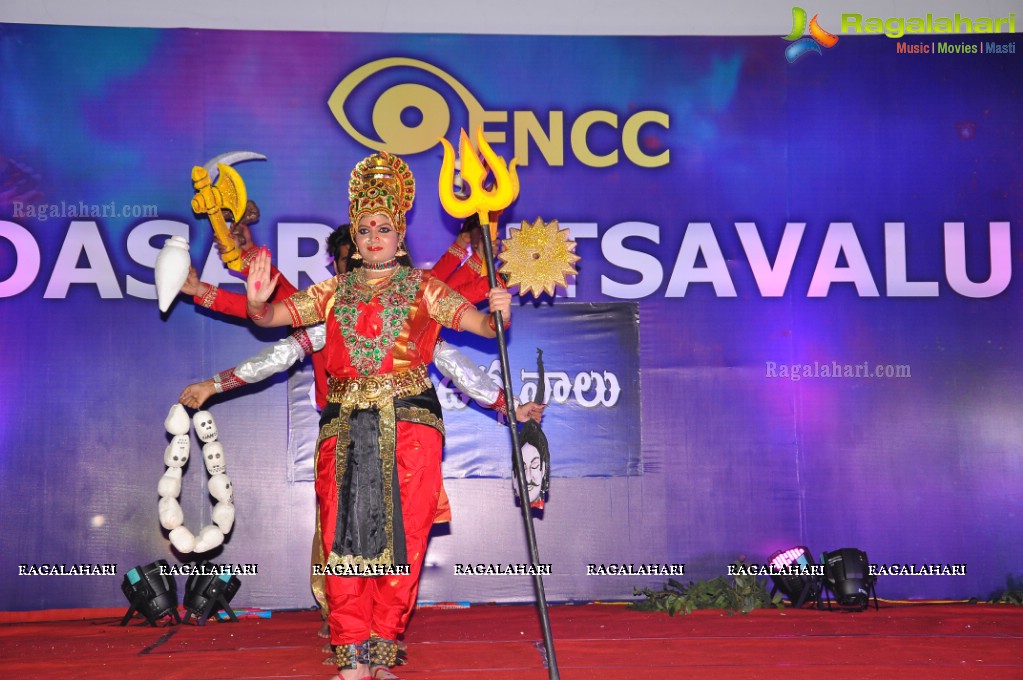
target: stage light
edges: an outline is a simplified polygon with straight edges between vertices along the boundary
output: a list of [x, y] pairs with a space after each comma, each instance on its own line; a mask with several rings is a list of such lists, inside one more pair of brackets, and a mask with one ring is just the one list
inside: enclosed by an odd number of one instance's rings
[[175, 579], [169, 574], [169, 567], [167, 561], [162, 559], [143, 566], [137, 566], [127, 572], [122, 582], [121, 588], [130, 605], [120, 625], [125, 626], [137, 610], [145, 616], [150, 625], [157, 626], [156, 621], [165, 616], [171, 615], [176, 623], [181, 623], [177, 608], [177, 595]]
[[[876, 576], [870, 574], [867, 554], [859, 549], [847, 548], [823, 554], [824, 576], [822, 595], [829, 591], [833, 594], [838, 605], [846, 610], [861, 611], [868, 608], [871, 594], [874, 599], [875, 609], [878, 609], [876, 590]], [[831, 609], [831, 600], [828, 596], [828, 608]]]
[[227, 613], [231, 621], [237, 622], [237, 618], [229, 604], [240, 587], [240, 579], [233, 575], [228, 568], [205, 562], [194, 565], [194, 571], [187, 579], [184, 600], [186, 615], [184, 621], [188, 622], [190, 617], [194, 616], [198, 625], [203, 626], [207, 619], [221, 609]]
[[820, 579], [812, 567], [816, 566], [811, 553], [806, 546], [798, 546], [782, 551], [777, 551], [769, 557], [769, 565], [772, 571], [776, 570], [782, 573], [771, 573], [771, 579], [775, 583], [771, 593], [772, 597], [779, 591], [783, 593], [796, 608], [801, 607], [805, 602], [817, 599], [820, 588]]

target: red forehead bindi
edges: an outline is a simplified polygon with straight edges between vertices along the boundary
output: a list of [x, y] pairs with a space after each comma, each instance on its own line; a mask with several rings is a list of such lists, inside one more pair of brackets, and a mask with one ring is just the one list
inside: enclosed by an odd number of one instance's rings
[[376, 226], [377, 224], [376, 220], [375, 219], [371, 219], [369, 223], [369, 226]]

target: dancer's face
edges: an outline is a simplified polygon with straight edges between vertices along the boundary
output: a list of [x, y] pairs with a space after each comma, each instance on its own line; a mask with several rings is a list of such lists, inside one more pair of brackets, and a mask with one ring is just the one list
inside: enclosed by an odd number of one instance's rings
[[398, 234], [389, 215], [383, 212], [361, 216], [357, 224], [355, 243], [365, 263], [376, 264], [386, 262], [395, 257], [399, 241]]

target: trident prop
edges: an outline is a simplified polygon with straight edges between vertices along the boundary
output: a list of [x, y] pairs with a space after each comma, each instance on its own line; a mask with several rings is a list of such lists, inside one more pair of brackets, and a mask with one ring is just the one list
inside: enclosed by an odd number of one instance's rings
[[[519, 188], [514, 158], [509, 165], [491, 149], [483, 137], [482, 128], [477, 128], [477, 143], [487, 165], [494, 173], [494, 184], [489, 190], [485, 188], [484, 181], [488, 172], [473, 149], [466, 132], [462, 129], [460, 137], [460, 154], [461, 174], [468, 197], [459, 197], [454, 194], [455, 155], [452, 146], [443, 137], [444, 155], [438, 184], [441, 203], [452, 217], [463, 219], [474, 213], [478, 214], [481, 226], [488, 225], [483, 231], [484, 263], [489, 263], [486, 270], [490, 288], [498, 287], [496, 274], [492, 265], [494, 261], [493, 242], [497, 237], [497, 222], [491, 220], [491, 214], [507, 207], [518, 197]], [[503, 378], [504, 395], [509, 408], [508, 421], [513, 450], [513, 458], [526, 537], [533, 565], [540, 564], [528, 493], [525, 481], [526, 477], [515, 419], [512, 415], [514, 402], [506, 340], [501, 312], [493, 312]], [[544, 588], [539, 568], [533, 576], [550, 680], [559, 680], [559, 675]]]

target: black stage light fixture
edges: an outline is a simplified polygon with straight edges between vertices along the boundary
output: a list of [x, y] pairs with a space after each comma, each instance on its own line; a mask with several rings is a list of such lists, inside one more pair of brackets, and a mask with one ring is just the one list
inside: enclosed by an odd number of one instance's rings
[[816, 565], [809, 549], [804, 546], [797, 546], [786, 550], [780, 550], [771, 555], [768, 561], [774, 586], [771, 592], [772, 597], [779, 591], [787, 597], [794, 607], [798, 608], [807, 602], [817, 599], [820, 589], [820, 578], [815, 569]]
[[177, 609], [177, 593], [175, 580], [169, 573], [169, 566], [166, 560], [161, 559], [144, 566], [136, 566], [127, 572], [122, 582], [121, 588], [130, 605], [120, 625], [126, 626], [136, 611], [142, 613], [151, 626], [156, 626], [158, 620], [168, 615], [172, 616], [176, 624], [181, 622]]
[[[849, 611], [862, 611], [868, 608], [871, 595], [874, 599], [875, 609], [879, 609], [875, 585], [878, 578], [870, 573], [870, 565], [866, 552], [855, 548], [847, 548], [822, 554], [824, 573], [822, 596], [828, 591], [834, 595], [837, 604], [842, 608]], [[827, 599], [829, 611], [831, 607], [830, 595]], [[820, 607], [820, 598], [817, 603]]]
[[194, 616], [198, 625], [203, 626], [207, 619], [223, 608], [233, 623], [238, 620], [229, 603], [240, 587], [240, 579], [232, 574], [229, 567], [220, 566], [207, 562], [201, 562], [194, 567], [186, 582], [186, 589], [183, 602], [186, 612], [184, 622], [188, 622], [190, 617]]

